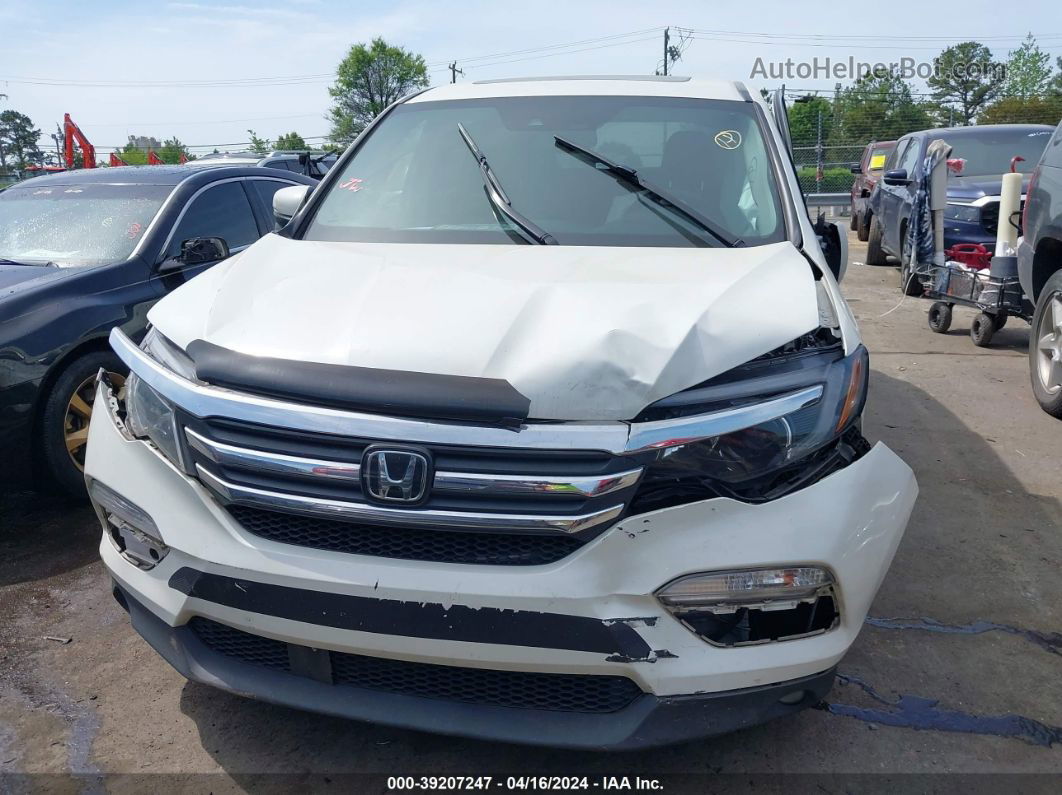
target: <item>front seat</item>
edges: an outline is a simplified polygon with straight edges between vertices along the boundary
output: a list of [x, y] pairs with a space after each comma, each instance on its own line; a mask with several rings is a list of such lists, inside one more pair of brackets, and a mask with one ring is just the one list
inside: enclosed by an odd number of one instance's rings
[[749, 220], [739, 208], [738, 204], [747, 182], [745, 159], [740, 149], [724, 149], [716, 143], [712, 136], [702, 131], [687, 130], [673, 133], [664, 145], [659, 178], [674, 194], [726, 229], [739, 235], [748, 231]]

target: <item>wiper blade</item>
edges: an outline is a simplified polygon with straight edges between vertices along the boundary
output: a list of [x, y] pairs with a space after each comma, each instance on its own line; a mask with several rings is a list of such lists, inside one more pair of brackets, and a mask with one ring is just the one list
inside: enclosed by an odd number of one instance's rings
[[713, 222], [696, 210], [664, 189], [644, 179], [634, 169], [615, 162], [601, 154], [555, 135], [555, 144], [563, 150], [575, 155], [580, 155], [603, 166], [606, 171], [614, 177], [637, 187], [644, 191], [659, 204], [672, 209], [728, 247], [735, 247], [743, 245], [743, 241], [732, 237], [716, 226]]
[[463, 125], [458, 123], [458, 129], [468, 148], [478, 162], [487, 195], [495, 209], [507, 218], [527, 235], [536, 243], [544, 245], [557, 245], [556, 239], [513, 208], [509, 199], [494, 174], [485, 156]]
[[0, 265], [32, 266], [45, 266], [47, 267], [56, 266], [56, 263], [50, 261], [44, 262], [30, 262], [20, 261], [2, 257], [0, 257]]

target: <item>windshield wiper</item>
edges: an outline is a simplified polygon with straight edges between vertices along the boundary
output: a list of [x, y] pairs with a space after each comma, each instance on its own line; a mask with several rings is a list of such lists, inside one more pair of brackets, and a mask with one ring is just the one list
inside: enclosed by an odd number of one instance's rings
[[57, 267], [56, 263], [50, 261], [42, 262], [28, 262], [15, 260], [3, 257], [0, 257], [0, 265], [34, 266]]
[[527, 235], [536, 243], [544, 245], [557, 245], [556, 239], [533, 222], [515, 210], [494, 174], [485, 156], [463, 125], [458, 123], [458, 129], [468, 148], [478, 162], [487, 195], [494, 207]]
[[732, 237], [717, 227], [713, 222], [678, 198], [661, 188], [639, 176], [635, 169], [616, 163], [603, 155], [555, 135], [555, 144], [563, 150], [578, 157], [580, 155], [604, 167], [607, 172], [617, 179], [639, 188], [660, 205], [671, 209], [708, 233], [727, 247], [735, 247], [743, 245], [744, 241]]

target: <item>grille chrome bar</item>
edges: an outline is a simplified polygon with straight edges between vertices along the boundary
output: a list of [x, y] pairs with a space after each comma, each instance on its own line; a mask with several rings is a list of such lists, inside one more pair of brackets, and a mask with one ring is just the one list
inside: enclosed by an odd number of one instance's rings
[[[432, 488], [437, 491], [464, 493], [477, 496], [537, 495], [548, 496], [574, 495], [585, 498], [602, 496], [633, 486], [641, 475], [642, 469], [638, 468], [618, 473], [599, 476], [542, 476], [436, 471]], [[216, 464], [277, 473], [357, 481], [360, 475], [360, 463], [300, 457], [234, 446], [209, 439], [189, 428], [183, 429], [190, 445]]]
[[562, 422], [529, 422], [515, 429], [489, 426], [425, 421], [381, 416], [273, 399], [216, 387], [182, 378], [142, 351], [116, 326], [110, 333], [111, 346], [126, 365], [155, 390], [186, 411], [200, 418], [221, 417], [262, 425], [381, 441], [412, 442], [492, 447], [567, 450], [600, 450], [620, 455], [687, 443], [730, 433], [781, 417], [822, 397], [824, 389], [820, 384], [764, 401], [708, 413], [646, 423], [614, 421]]
[[642, 467], [624, 472], [600, 476], [551, 476], [488, 474], [456, 472], [435, 472], [434, 488], [438, 491], [461, 492], [482, 496], [515, 495], [539, 495], [546, 496], [575, 495], [586, 498], [601, 496], [628, 488], [636, 483], [642, 472]]
[[185, 428], [184, 432], [190, 445], [215, 463], [222, 465], [245, 467], [257, 470], [283, 474], [292, 474], [353, 481], [358, 481], [360, 474], [360, 463], [335, 461], [307, 458], [237, 447], [208, 439], [189, 428]]
[[227, 500], [233, 503], [336, 519], [343, 519], [409, 526], [445, 528], [502, 529], [529, 531], [559, 531], [565, 533], [577, 533], [600, 524], [614, 520], [624, 511], [624, 505], [619, 505], [587, 514], [567, 516], [553, 516], [530, 514], [517, 515], [435, 510], [416, 510], [392, 508], [361, 503], [275, 492], [234, 484], [224, 480], [197, 464], [196, 469], [200, 481]]

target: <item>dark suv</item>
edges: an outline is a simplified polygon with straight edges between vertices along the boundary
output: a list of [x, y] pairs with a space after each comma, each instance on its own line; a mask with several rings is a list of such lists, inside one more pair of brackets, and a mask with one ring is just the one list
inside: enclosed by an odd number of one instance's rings
[[1019, 275], [1024, 292], [1036, 305], [1029, 348], [1031, 382], [1034, 395], [1044, 410], [1055, 417], [1062, 418], [1062, 123], [1060, 123], [1033, 172], [1029, 183], [1023, 221], [1024, 236], [1020, 241], [1018, 253]]
[[943, 139], [954, 148], [951, 157], [965, 160], [962, 173], [949, 175], [944, 230], [945, 249], [959, 243], [979, 243], [993, 249], [997, 230], [1002, 174], [1010, 170], [1013, 157], [1022, 157], [1015, 167], [1020, 173], [1029, 174], [1040, 157], [1054, 129], [1047, 125], [1019, 125], [1015, 124], [936, 129], [915, 132], [901, 138], [885, 163], [885, 172], [869, 199], [870, 222], [867, 265], [885, 265], [887, 254], [899, 258], [901, 265], [901, 284], [911, 296], [921, 294], [923, 288], [918, 279], [910, 278], [906, 254], [906, 230], [919, 180], [923, 177], [923, 164], [928, 144], [935, 139]]
[[114, 383], [124, 381], [125, 368], [107, 345], [108, 333], [117, 326], [139, 339], [145, 331], [147, 310], [162, 296], [225, 257], [241, 250], [275, 227], [271, 201], [276, 190], [293, 185], [315, 186], [317, 181], [299, 174], [254, 168], [191, 169], [186, 166], [142, 166], [78, 170], [30, 179], [0, 193], [0, 482], [27, 481], [36, 473], [54, 481], [74, 495], [84, 494], [83, 466], [95, 375], [100, 368], [114, 374]]

